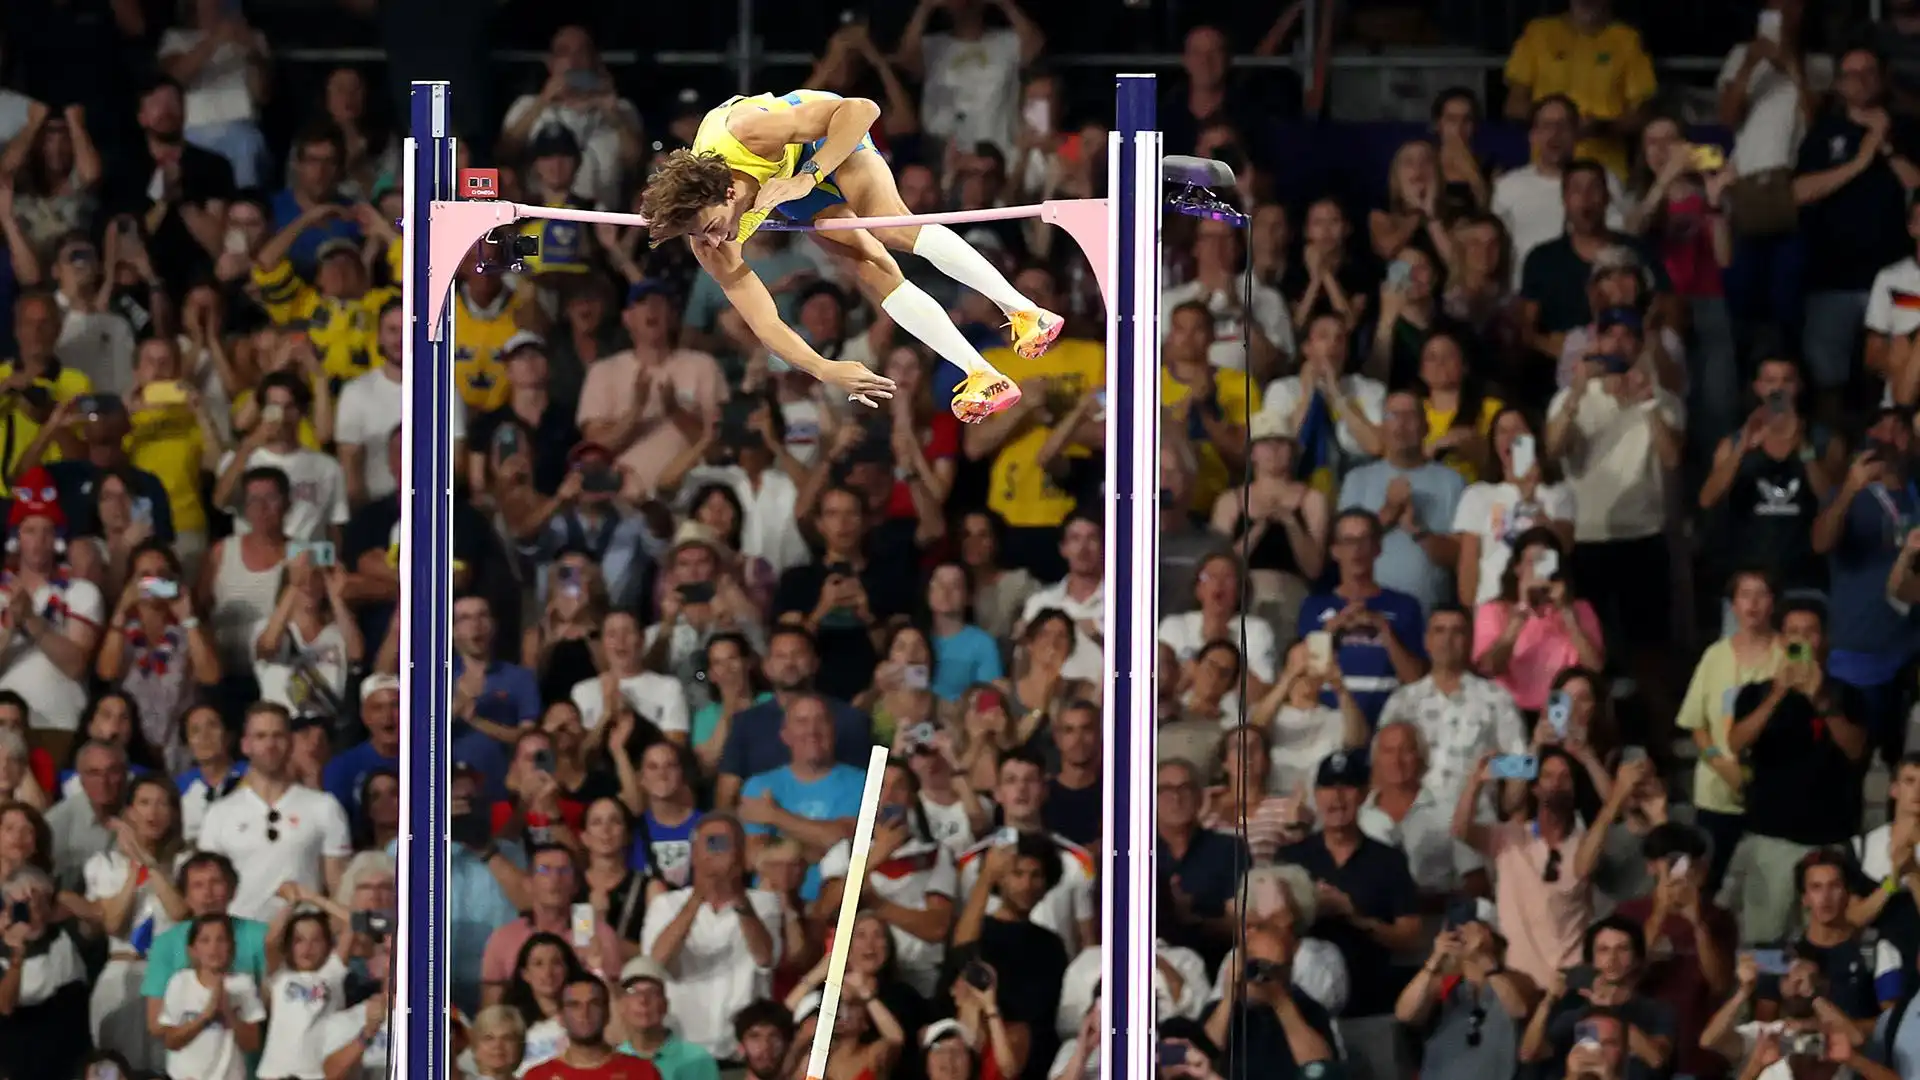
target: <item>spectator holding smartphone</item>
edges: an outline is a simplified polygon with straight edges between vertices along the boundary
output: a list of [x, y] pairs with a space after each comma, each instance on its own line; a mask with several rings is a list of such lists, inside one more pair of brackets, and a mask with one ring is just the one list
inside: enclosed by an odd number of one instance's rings
[[1904, 748], [1905, 718], [1896, 675], [1920, 650], [1920, 620], [1887, 602], [1886, 584], [1914, 522], [1920, 521], [1920, 486], [1909, 460], [1914, 435], [1906, 411], [1884, 406], [1867, 421], [1862, 448], [1849, 465], [1838, 490], [1813, 522], [1812, 551], [1828, 556], [1830, 606], [1847, 617], [1834, 621], [1830, 656], [1821, 657], [1837, 681], [1860, 690], [1863, 712], [1854, 715], [1865, 723], [1883, 761], [1891, 767]]
[[[1782, 888], [1802, 859], [1816, 849], [1847, 843], [1861, 808], [1861, 770], [1869, 752], [1864, 694], [1828, 674], [1825, 612], [1816, 604], [1798, 600], [1783, 607], [1780, 622], [1784, 659], [1770, 681], [1750, 683], [1741, 689], [1733, 702], [1729, 747], [1748, 767], [1746, 830], [1729, 863], [1727, 894], [1734, 898], [1744, 943], [1768, 943], [1785, 938], [1797, 926], [1796, 895]], [[1817, 801], [1804, 797], [1810, 790], [1824, 793]]]
[[[312, 406], [312, 391], [297, 375], [280, 371], [265, 377], [259, 388], [260, 420], [236, 449], [230, 450], [221, 458], [212, 502], [227, 509], [239, 509], [247, 475], [257, 468], [276, 467], [288, 477], [290, 497], [286, 509], [285, 535], [297, 541], [329, 540], [338, 550], [349, 515], [344, 474], [338, 461], [328, 454], [299, 445], [299, 423]], [[252, 527], [244, 516], [234, 524], [236, 533], [244, 536]]]
[[1504, 572], [1498, 598], [1480, 605], [1475, 614], [1475, 662], [1480, 671], [1506, 690], [1520, 709], [1533, 712], [1544, 708], [1551, 683], [1562, 670], [1577, 666], [1595, 671], [1605, 668], [1605, 634], [1591, 605], [1574, 594], [1571, 576], [1563, 569], [1563, 540], [1549, 527], [1535, 526], [1513, 540], [1514, 555]]

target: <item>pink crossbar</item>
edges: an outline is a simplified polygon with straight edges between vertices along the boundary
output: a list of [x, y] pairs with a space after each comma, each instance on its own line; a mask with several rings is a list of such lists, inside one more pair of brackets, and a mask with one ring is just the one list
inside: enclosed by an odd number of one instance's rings
[[[432, 206], [428, 326], [436, 341], [445, 308], [451, 296], [451, 287], [462, 261], [470, 258], [475, 243], [489, 231], [530, 217], [629, 227], [644, 227], [647, 221], [639, 214], [530, 205], [495, 201], [435, 201]], [[911, 227], [932, 224], [962, 224], [1035, 218], [1067, 231], [1087, 257], [1110, 311], [1113, 303], [1107, 273], [1108, 220], [1106, 199], [1054, 200], [1032, 205], [872, 218], [835, 218], [813, 222], [807, 229], [832, 230]]]

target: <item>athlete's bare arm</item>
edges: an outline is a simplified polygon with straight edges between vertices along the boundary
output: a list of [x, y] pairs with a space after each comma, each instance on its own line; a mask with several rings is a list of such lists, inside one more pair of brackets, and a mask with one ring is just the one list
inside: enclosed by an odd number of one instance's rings
[[731, 242], [715, 242], [692, 236], [689, 244], [699, 264], [710, 274], [752, 333], [767, 349], [795, 368], [853, 395], [874, 399], [890, 398], [895, 384], [856, 361], [829, 361], [822, 357], [783, 321], [770, 291], [745, 262], [738, 244]]
[[810, 100], [787, 109], [771, 110], [740, 108], [729, 112], [727, 127], [731, 134], [749, 149], [766, 158], [776, 160], [787, 146], [824, 139], [829, 140], [813, 158], [820, 164], [821, 175], [829, 175], [856, 149], [881, 115], [880, 105], [866, 97]]
[[747, 147], [769, 158], [776, 158], [789, 145], [824, 140], [809, 160], [809, 169], [796, 174], [767, 181], [756, 194], [753, 210], [763, 212], [809, 194], [823, 177], [831, 176], [860, 146], [880, 114], [879, 106], [867, 98], [809, 100], [786, 110], [735, 110], [729, 117], [729, 131]]

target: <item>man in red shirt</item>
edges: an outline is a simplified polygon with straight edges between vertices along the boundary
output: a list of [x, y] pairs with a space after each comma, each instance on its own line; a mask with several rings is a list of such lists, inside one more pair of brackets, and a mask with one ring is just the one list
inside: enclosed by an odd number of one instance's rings
[[618, 1053], [606, 1041], [604, 1032], [609, 1016], [609, 990], [604, 982], [591, 976], [579, 975], [568, 980], [561, 992], [561, 1022], [568, 1038], [568, 1046], [559, 1056], [537, 1065], [524, 1074], [523, 1080], [661, 1080], [661, 1074], [650, 1061]]

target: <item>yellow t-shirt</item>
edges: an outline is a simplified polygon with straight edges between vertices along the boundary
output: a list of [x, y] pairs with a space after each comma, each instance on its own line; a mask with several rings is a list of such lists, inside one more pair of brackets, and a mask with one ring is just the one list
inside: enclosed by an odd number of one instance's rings
[[533, 301], [533, 289], [523, 288], [504, 292], [487, 310], [474, 309], [457, 288], [452, 302], [454, 311], [454, 351], [457, 382], [464, 401], [475, 414], [493, 410], [505, 404], [511, 394], [504, 368], [497, 357], [500, 349], [518, 329], [514, 317], [515, 310]]
[[160, 480], [167, 494], [176, 531], [199, 531], [207, 529], [208, 519], [201, 497], [200, 484], [204, 447], [203, 433], [191, 409], [183, 405], [140, 410], [131, 414], [131, 428], [124, 445], [132, 464], [153, 474]]
[[[1734, 719], [1730, 712], [1740, 689], [1751, 682], [1771, 682], [1784, 655], [1780, 649], [1770, 650], [1764, 663], [1740, 669], [1730, 640], [1724, 638], [1707, 647], [1698, 662], [1676, 719], [1677, 727], [1688, 731], [1705, 730], [1722, 755], [1731, 755], [1728, 738]], [[1744, 799], [1702, 757], [1695, 766], [1693, 799], [1695, 807], [1719, 813], [1736, 814], [1744, 813]]]
[[[1190, 420], [1188, 433], [1196, 449], [1197, 467], [1190, 505], [1196, 513], [1208, 513], [1219, 495], [1226, 490], [1231, 480], [1228, 468], [1215, 446], [1205, 440], [1203, 430]], [[1261, 396], [1258, 388], [1253, 386], [1245, 372], [1215, 368], [1213, 374], [1216, 401], [1226, 421], [1245, 424], [1246, 418], [1261, 411]], [[1163, 366], [1161, 385], [1162, 407], [1183, 409], [1191, 393], [1190, 388], [1177, 380]]]
[[356, 300], [341, 300], [321, 296], [313, 287], [295, 273], [289, 261], [264, 270], [257, 267], [251, 273], [270, 318], [280, 326], [303, 320], [328, 375], [346, 381], [370, 369], [378, 338], [378, 318], [381, 308], [398, 295], [393, 288], [374, 288]]
[[[1426, 416], [1428, 433], [1423, 445], [1428, 448], [1453, 427], [1457, 410], [1442, 411], [1436, 408], [1430, 400], [1423, 399], [1422, 404]], [[1500, 399], [1488, 397], [1482, 400], [1478, 418], [1473, 425], [1476, 432], [1483, 436], [1490, 436], [1493, 420], [1505, 406]], [[1460, 473], [1469, 484], [1477, 482], [1480, 478], [1475, 464], [1450, 454], [1441, 461]]]
[[[1038, 453], [1047, 439], [1048, 428], [1037, 425], [1007, 440], [995, 455], [990, 470], [988, 505], [1012, 527], [1051, 527], [1060, 525], [1075, 506], [1073, 495], [1058, 486], [1051, 475], [1037, 464]], [[1095, 342], [1062, 337], [1045, 355], [1033, 360], [1021, 358], [1009, 348], [990, 349], [984, 357], [1000, 371], [1021, 384], [1036, 378], [1047, 378], [1049, 403], [1055, 416], [1064, 415], [1087, 391], [1104, 386], [1106, 363], [1103, 345]], [[1070, 447], [1065, 453], [1075, 457], [1089, 456], [1088, 450]]]
[[[0, 411], [4, 411], [4, 418], [0, 420], [0, 495], [6, 495], [10, 490], [4, 479], [13, 473], [16, 462], [39, 433], [41, 427], [21, 405], [19, 397], [0, 400]], [[46, 390], [57, 404], [92, 391], [91, 381], [85, 374], [73, 369], [62, 367], [54, 379], [37, 379], [35, 385]], [[62, 460], [59, 445], [55, 442], [47, 448], [42, 460], [46, 462]], [[14, 373], [14, 365], [0, 363], [0, 382]]]
[[[308, 449], [323, 450], [310, 419], [303, 417], [298, 429], [297, 440], [300, 445]], [[230, 420], [237, 424], [240, 417], [244, 415], [246, 405], [251, 402], [255, 393], [254, 389], [249, 388], [241, 391], [231, 399]]]
[[[1616, 119], [1655, 96], [1659, 84], [1637, 31], [1625, 23], [1613, 22], [1594, 35], [1579, 31], [1566, 15], [1534, 18], [1516, 43], [1504, 69], [1507, 83], [1527, 86], [1534, 101], [1561, 93], [1577, 104], [1583, 119]], [[1597, 159], [1618, 177], [1627, 176], [1628, 150], [1622, 139], [1583, 139], [1576, 147], [1576, 156]]]

